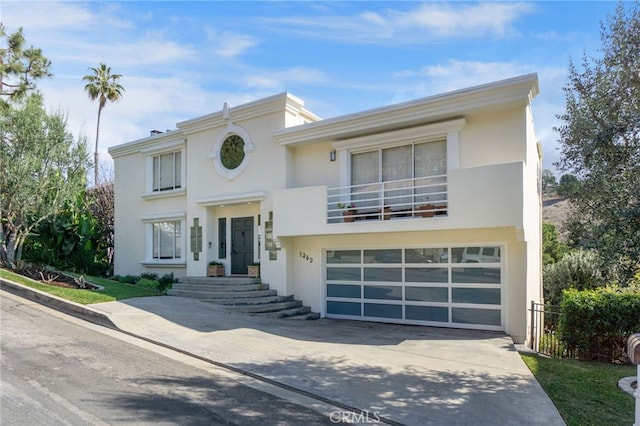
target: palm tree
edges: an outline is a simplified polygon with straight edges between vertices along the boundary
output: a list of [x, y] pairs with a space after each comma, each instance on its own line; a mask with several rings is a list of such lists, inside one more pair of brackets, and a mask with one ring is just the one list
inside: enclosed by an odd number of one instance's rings
[[94, 185], [98, 186], [98, 153], [99, 133], [101, 113], [107, 101], [116, 102], [120, 100], [125, 89], [117, 81], [123, 76], [120, 74], [111, 74], [111, 68], [106, 66], [107, 65], [101, 62], [99, 68], [91, 67], [88, 69], [94, 74], [86, 75], [81, 79], [87, 82], [84, 88], [91, 100], [99, 100], [94, 158]]

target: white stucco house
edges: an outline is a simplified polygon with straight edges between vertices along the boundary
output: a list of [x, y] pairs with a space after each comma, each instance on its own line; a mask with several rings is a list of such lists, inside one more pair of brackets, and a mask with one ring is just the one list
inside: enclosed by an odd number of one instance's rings
[[505, 331], [518, 343], [527, 340], [529, 302], [541, 300], [541, 147], [535, 135], [531, 103], [539, 91], [536, 73], [325, 120], [306, 110], [302, 101], [287, 92], [178, 123], [176, 129], [113, 147], [109, 151], [115, 162], [115, 274], [173, 273], [178, 277], [206, 276], [208, 261], [224, 263], [227, 275], [244, 275], [250, 263], [261, 262], [261, 280], [283, 295], [293, 295], [322, 316], [382, 322]]

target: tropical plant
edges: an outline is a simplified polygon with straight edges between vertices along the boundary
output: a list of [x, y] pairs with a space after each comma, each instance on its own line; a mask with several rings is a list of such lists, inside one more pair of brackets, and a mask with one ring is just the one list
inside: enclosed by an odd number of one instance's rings
[[122, 78], [122, 74], [112, 74], [110, 67], [103, 63], [100, 63], [99, 67], [90, 67], [89, 70], [94, 74], [86, 75], [81, 79], [87, 82], [84, 88], [91, 100], [98, 100], [98, 110], [96, 132], [96, 137], [94, 155], [94, 185], [98, 185], [99, 181], [99, 155], [98, 151], [99, 143], [99, 133], [101, 116], [102, 110], [105, 106], [107, 102], [117, 102], [122, 98], [125, 88], [117, 82]]

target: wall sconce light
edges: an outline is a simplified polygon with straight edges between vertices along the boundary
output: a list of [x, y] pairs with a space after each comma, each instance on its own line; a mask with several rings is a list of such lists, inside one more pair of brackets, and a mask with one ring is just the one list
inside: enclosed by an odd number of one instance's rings
[[334, 150], [330, 151], [330, 161], [332, 161], [332, 162], [336, 160], [336, 152], [337, 151]]

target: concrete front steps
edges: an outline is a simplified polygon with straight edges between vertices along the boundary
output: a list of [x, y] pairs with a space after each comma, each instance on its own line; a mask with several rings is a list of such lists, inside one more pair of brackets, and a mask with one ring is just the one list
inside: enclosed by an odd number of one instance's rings
[[303, 305], [301, 301], [294, 300], [293, 296], [278, 296], [277, 291], [269, 289], [269, 285], [261, 283], [260, 279], [243, 277], [187, 277], [181, 279], [179, 283], [174, 283], [172, 289], [166, 293], [171, 296], [176, 296], [196, 298], [206, 302], [223, 305], [233, 311], [275, 318], [298, 319], [317, 319], [321, 316], [313, 311], [308, 307]]

